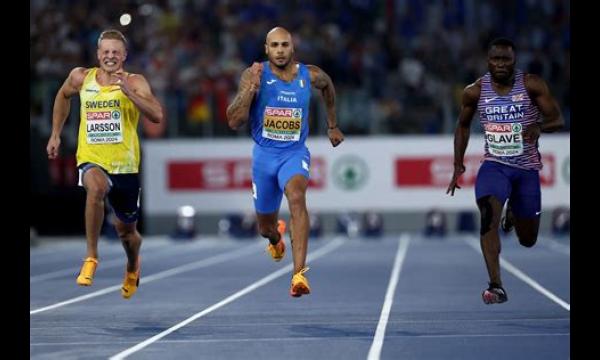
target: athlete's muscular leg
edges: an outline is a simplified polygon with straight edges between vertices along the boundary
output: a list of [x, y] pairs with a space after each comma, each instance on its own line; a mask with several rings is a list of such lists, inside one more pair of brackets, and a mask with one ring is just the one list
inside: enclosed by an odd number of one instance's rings
[[115, 217], [115, 228], [124, 248], [128, 259], [127, 268], [127, 272], [135, 272], [138, 266], [137, 262], [142, 242], [141, 234], [137, 230], [137, 221], [132, 223], [125, 223]]
[[309, 225], [309, 219], [306, 204], [306, 192], [308, 185], [308, 179], [301, 175], [296, 175], [289, 180], [285, 187], [285, 194], [288, 201], [291, 217], [291, 237], [293, 240], [292, 246], [294, 267], [294, 273], [297, 273], [305, 267], [306, 256], [308, 243]]
[[100, 169], [96, 167], [92, 167], [84, 173], [83, 180], [84, 187], [86, 191], [85, 221], [86, 229], [87, 251], [86, 257], [98, 258], [98, 239], [100, 235], [101, 229], [104, 219], [104, 200], [109, 190], [109, 182], [106, 174]]
[[508, 204], [512, 205], [507, 210], [507, 215], [511, 220], [516, 232], [519, 241], [522, 246], [531, 247], [536, 244], [539, 229], [541, 205], [541, 197], [539, 181], [539, 176], [536, 172], [534, 176], [526, 172], [527, 177], [523, 176], [523, 180], [515, 186], [515, 191]]
[[482, 250], [489, 276], [491, 282], [502, 286], [500, 271], [499, 257], [501, 250], [501, 245], [498, 232], [503, 205], [493, 196], [488, 195], [477, 199], [477, 204], [479, 208], [481, 216], [481, 236], [480, 241]]
[[278, 214], [279, 213], [275, 212], [270, 214], [261, 214], [257, 213], [258, 229], [261, 236], [267, 238], [272, 245], [274, 245], [278, 243], [280, 239], [280, 235], [277, 230]]
[[514, 221], [515, 228], [517, 236], [519, 240], [520, 244], [526, 247], [532, 247], [536, 242], [539, 229], [540, 219], [539, 215], [533, 218], [519, 218], [515, 216]]

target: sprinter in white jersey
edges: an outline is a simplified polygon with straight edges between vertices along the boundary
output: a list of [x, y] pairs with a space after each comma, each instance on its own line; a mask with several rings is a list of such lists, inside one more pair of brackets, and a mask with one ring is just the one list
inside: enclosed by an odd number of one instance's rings
[[[469, 138], [471, 122], [475, 112], [479, 111], [480, 120], [485, 133], [484, 159], [478, 173], [475, 187], [476, 199], [481, 216], [480, 242], [489, 277], [489, 286], [482, 294], [483, 301], [487, 304], [506, 302], [508, 298], [501, 281], [499, 259], [501, 245], [498, 231], [501, 225], [506, 233], [514, 227], [520, 244], [531, 248], [537, 241], [541, 208], [541, 196], [539, 170], [543, 167], [538, 149], [538, 139], [541, 132], [553, 132], [562, 128], [564, 122], [557, 103], [551, 94], [545, 82], [538, 76], [515, 70], [515, 45], [508, 39], [500, 38], [491, 42], [488, 51], [488, 72], [474, 83], [466, 87], [463, 94], [462, 104], [454, 139], [454, 174], [446, 193], [453, 195], [456, 188], [460, 188], [457, 182], [460, 176], [466, 170], [463, 161]], [[501, 219], [502, 211], [507, 202], [506, 216]]]
[[252, 191], [260, 234], [269, 240], [268, 251], [275, 261], [281, 261], [285, 252], [284, 234], [286, 227], [285, 221], [277, 219], [283, 193], [287, 198], [291, 215], [291, 233], [294, 270], [291, 283], [290, 296], [297, 297], [310, 293], [309, 283], [304, 274], [308, 269], [305, 265], [308, 242], [309, 220], [305, 199], [309, 176], [310, 154], [305, 144], [308, 133], [308, 121], [311, 87], [317, 89], [322, 95], [327, 111], [328, 137], [334, 147], [341, 143], [344, 137], [337, 124], [335, 109], [335, 89], [330, 77], [317, 66], [304, 64], [294, 61], [294, 49], [291, 34], [283, 28], [277, 27], [267, 33], [265, 47], [268, 61], [254, 64], [243, 72], [237, 95], [227, 109], [228, 124], [233, 129], [237, 129], [250, 119], [251, 133], [255, 142], [252, 165]]

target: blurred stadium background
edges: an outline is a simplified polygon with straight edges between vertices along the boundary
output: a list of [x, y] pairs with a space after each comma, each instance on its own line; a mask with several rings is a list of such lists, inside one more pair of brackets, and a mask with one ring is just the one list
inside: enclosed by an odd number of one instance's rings
[[[478, 231], [472, 183], [482, 151], [481, 131], [475, 118], [469, 151], [470, 155], [464, 188], [453, 199], [444, 194], [452, 169], [452, 135], [463, 88], [486, 72], [486, 45], [494, 36], [508, 36], [516, 41], [518, 68], [543, 76], [560, 105], [567, 126], [559, 135], [543, 135], [540, 142], [544, 158], [542, 231], [565, 231], [569, 213], [570, 45], [569, 0], [449, 0], [221, 1], [62, 1], [30, 0], [30, 136], [31, 230], [38, 235], [84, 235], [84, 191], [78, 187], [75, 154], [79, 117], [77, 97], [73, 99], [71, 114], [63, 131], [61, 157], [48, 162], [45, 149], [50, 130], [54, 96], [73, 66], [95, 66], [96, 37], [106, 28], [120, 29], [130, 40], [127, 71], [144, 73], [167, 112], [167, 123], [157, 126], [141, 120], [143, 191], [141, 229], [144, 234], [171, 234], [177, 227], [203, 233], [252, 229], [252, 208], [248, 172], [251, 144], [247, 129], [235, 133], [226, 127], [225, 109], [235, 93], [241, 71], [255, 61], [264, 60], [263, 46], [265, 33], [277, 24], [288, 28], [294, 35], [297, 60], [321, 66], [333, 79], [337, 93], [338, 121], [348, 140], [336, 150], [327, 147], [325, 113], [319, 97], [312, 97], [309, 147], [313, 155], [314, 178], [307, 202], [317, 231], [373, 232], [425, 231], [434, 234], [449, 231]], [[118, 20], [124, 12], [132, 15], [131, 23], [123, 27]], [[281, 212], [288, 211], [284, 201]]]

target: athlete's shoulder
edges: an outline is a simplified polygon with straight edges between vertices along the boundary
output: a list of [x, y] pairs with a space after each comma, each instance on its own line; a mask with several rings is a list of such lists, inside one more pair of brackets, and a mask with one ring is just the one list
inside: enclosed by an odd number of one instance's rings
[[123, 70], [119, 70], [116, 74], [123, 77], [127, 78], [127, 79], [129, 83], [139, 87], [140, 86], [144, 88], [149, 87], [149, 83], [145, 76], [143, 74], [130, 72]]
[[148, 82], [143, 74], [127, 72], [125, 70], [123, 73], [130, 81], [139, 82], [137, 81]]
[[71, 79], [76, 80], [81, 80], [82, 83], [84, 79], [93, 68], [79, 67], [75, 67], [70, 71], [69, 76]]
[[310, 64], [306, 64], [305, 67], [307, 68], [312, 86], [314, 87], [321, 88], [328, 85], [332, 81], [328, 74], [319, 67], [315, 65]]
[[79, 91], [79, 90], [83, 84], [85, 79], [88, 74], [92, 69], [83, 67], [74, 67], [70, 72], [65, 82], [66, 88], [65, 88], [69, 94]]
[[297, 62], [297, 66], [302, 67], [300, 66], [305, 66], [310, 73], [316, 73], [323, 72], [323, 70], [319, 67], [317, 65], [309, 64], [304, 64]]
[[538, 75], [529, 73], [523, 74], [523, 79], [524, 85], [527, 91], [531, 95], [538, 95], [548, 91], [548, 87], [544, 79]]
[[473, 83], [469, 84], [465, 87], [465, 91], [468, 90], [472, 91], [473, 90], [479, 90], [481, 89], [483, 77], [481, 77], [474, 81]]
[[481, 92], [481, 87], [482, 79], [481, 77], [474, 82], [468, 85], [464, 88], [463, 95], [466, 98], [472, 100], [478, 100]]
[[536, 74], [528, 73], [524, 73], [523, 75], [523, 79], [525, 86], [532, 85], [534, 86], [539, 85], [545, 84], [545, 82], [543, 78]]
[[70, 73], [73, 74], [81, 74], [86, 75], [95, 68], [93, 67], [90, 68], [86, 67], [74, 67], [71, 71]]

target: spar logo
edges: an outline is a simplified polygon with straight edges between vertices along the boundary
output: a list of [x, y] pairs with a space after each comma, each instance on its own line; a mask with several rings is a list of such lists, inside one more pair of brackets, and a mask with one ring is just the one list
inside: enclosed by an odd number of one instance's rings
[[512, 128], [513, 132], [518, 133], [520, 133], [522, 129], [522, 125], [520, 123], [516, 123], [512, 125]]
[[302, 109], [296, 108], [284, 108], [270, 107], [266, 107], [265, 110], [265, 115], [267, 116], [288, 117], [297, 118], [301, 118], [302, 116]]
[[120, 112], [116, 110], [113, 110], [111, 116], [112, 114], [112, 119], [117, 120], [119, 120], [121, 116]]
[[[500, 132], [504, 132], [509, 133], [513, 132], [513, 124], [506, 124], [490, 123], [486, 123], [484, 126], [485, 131], [498, 133]], [[516, 127], [516, 125], [520, 126], [520, 124], [516, 123], [518, 124], [514, 124]]]
[[99, 120], [107, 120], [111, 119], [112, 115], [110, 111], [93, 111], [91, 112], [87, 112], [86, 117], [87, 120], [92, 120], [90, 121]]

